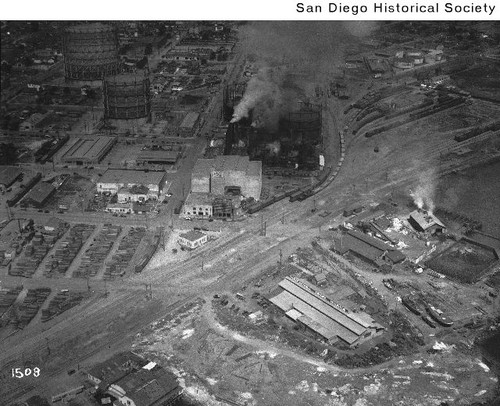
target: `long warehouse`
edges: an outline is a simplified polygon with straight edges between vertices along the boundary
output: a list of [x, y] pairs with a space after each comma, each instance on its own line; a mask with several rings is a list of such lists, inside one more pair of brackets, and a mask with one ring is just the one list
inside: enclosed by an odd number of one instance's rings
[[287, 277], [278, 284], [284, 290], [276, 296], [270, 299], [272, 303], [285, 312], [291, 319], [304, 325], [329, 342], [334, 342], [340, 339], [352, 346], [372, 337], [384, 328], [373, 320], [368, 314], [360, 312], [355, 314], [334, 303], [308, 285], [308, 283], [297, 278]]

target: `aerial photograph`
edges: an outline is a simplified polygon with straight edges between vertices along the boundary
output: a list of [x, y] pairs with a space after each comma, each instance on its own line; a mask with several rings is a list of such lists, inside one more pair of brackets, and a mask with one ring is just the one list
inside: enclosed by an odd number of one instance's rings
[[500, 398], [500, 21], [368, 21], [2, 20], [1, 28], [0, 176], [0, 406], [499, 406]]

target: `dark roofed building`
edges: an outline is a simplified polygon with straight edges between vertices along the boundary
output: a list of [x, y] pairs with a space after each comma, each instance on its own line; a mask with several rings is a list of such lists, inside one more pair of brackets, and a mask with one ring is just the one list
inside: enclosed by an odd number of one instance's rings
[[334, 240], [333, 249], [342, 255], [349, 252], [374, 265], [379, 266], [383, 263], [383, 259], [388, 260], [393, 263], [397, 263], [402, 262], [405, 258], [404, 254], [379, 240], [375, 238], [355, 230], [350, 230], [349, 232], [340, 238]]
[[182, 393], [175, 375], [154, 363], [149, 363], [141, 369], [125, 376], [113, 384], [108, 389], [108, 393], [117, 398], [121, 404], [129, 406], [165, 406], [171, 404]]
[[394, 264], [400, 263], [401, 262], [405, 260], [406, 258], [404, 254], [398, 250], [390, 250], [385, 254], [385, 258]]
[[41, 208], [51, 195], [56, 191], [55, 187], [48, 183], [43, 182], [39, 182], [29, 191], [21, 202], [21, 206], [25, 207], [29, 206], [32, 207]]
[[0, 166], [0, 190], [8, 188], [13, 185], [15, 181], [21, 177], [22, 173], [21, 169], [17, 167], [5, 166]]
[[167, 406], [173, 403], [180, 395], [182, 391], [175, 375], [155, 363], [151, 362], [132, 352], [122, 352], [90, 369], [87, 373], [88, 378], [99, 387], [102, 393], [108, 394], [117, 399], [113, 404], [128, 406]]
[[421, 210], [416, 210], [409, 214], [411, 215], [408, 220], [411, 225], [418, 231], [423, 232], [434, 232], [438, 230], [442, 230], [444, 228], [444, 224], [431, 213]]
[[103, 386], [107, 386], [115, 382], [133, 371], [141, 368], [149, 362], [141, 357], [131, 352], [123, 352], [114, 355], [113, 357], [95, 366], [87, 372], [88, 379], [97, 384]]

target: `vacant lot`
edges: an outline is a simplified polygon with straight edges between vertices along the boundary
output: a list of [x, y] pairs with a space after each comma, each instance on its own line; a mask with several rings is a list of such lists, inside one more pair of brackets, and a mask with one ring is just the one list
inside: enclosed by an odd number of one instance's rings
[[479, 279], [492, 263], [497, 261], [491, 252], [478, 246], [472, 245], [461, 241], [427, 261], [426, 265], [435, 271], [442, 273], [466, 283], [472, 283]]

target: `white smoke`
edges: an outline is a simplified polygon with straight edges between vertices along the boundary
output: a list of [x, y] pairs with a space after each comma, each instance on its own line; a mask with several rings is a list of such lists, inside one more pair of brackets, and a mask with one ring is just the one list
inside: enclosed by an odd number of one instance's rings
[[270, 130], [277, 129], [280, 117], [289, 112], [297, 110], [299, 103], [314, 95], [315, 86], [328, 84], [334, 74], [340, 73], [345, 47], [351, 43], [359, 43], [359, 38], [368, 36], [376, 27], [377, 23], [364, 22], [355, 24], [348, 22], [301, 22], [253, 22], [240, 27], [241, 48], [253, 65], [261, 66], [258, 73], [249, 80], [244, 96], [235, 108], [231, 122], [236, 122], [249, 116], [251, 111], [255, 127], [264, 127]]
[[[231, 123], [237, 122], [244, 118], [248, 117], [251, 110], [257, 106], [257, 104], [262, 103], [272, 108], [277, 100], [278, 102], [281, 98], [280, 86], [273, 75], [274, 71], [270, 67], [260, 68], [257, 74], [250, 79], [248, 83], [244, 94], [241, 100], [234, 109], [233, 117]], [[255, 126], [258, 126], [259, 122], [255, 121]]]
[[276, 141], [272, 143], [268, 143], [266, 146], [267, 150], [273, 155], [278, 155], [280, 150], [280, 143], [277, 141]]
[[416, 188], [411, 194], [413, 198], [414, 202], [419, 209], [425, 209], [431, 214], [434, 212], [435, 206], [434, 202], [435, 198], [436, 184], [436, 174], [434, 168], [430, 168], [420, 173], [418, 186]]

